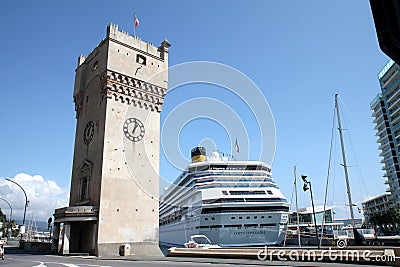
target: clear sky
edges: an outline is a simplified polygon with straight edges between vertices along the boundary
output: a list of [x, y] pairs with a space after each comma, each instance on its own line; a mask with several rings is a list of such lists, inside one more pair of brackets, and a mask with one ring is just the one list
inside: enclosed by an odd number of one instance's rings
[[[118, 24], [120, 29], [133, 33], [133, 13], [141, 20], [136, 35], [158, 46], [165, 37], [170, 43], [170, 66], [191, 61], [208, 61], [221, 63], [234, 68], [243, 73], [257, 85], [267, 100], [274, 118], [276, 130], [276, 149], [272, 170], [276, 181], [289, 201], [293, 187], [293, 166], [297, 164], [298, 173], [307, 173], [311, 179], [317, 204], [322, 204], [327, 170], [335, 93], [339, 91], [341, 109], [346, 130], [345, 137], [350, 173], [353, 201], [361, 206], [362, 201], [385, 191], [369, 103], [380, 90], [377, 75], [389, 59], [379, 49], [369, 3], [363, 0], [311, 1], [150, 1], [16, 1], [0, 1], [0, 21], [2, 26], [0, 48], [1, 53], [0, 76], [1, 80], [0, 131], [0, 177], [14, 179], [27, 187], [28, 195], [31, 201], [28, 214], [36, 214], [41, 219], [49, 217], [53, 208], [66, 203], [70, 182], [76, 119], [72, 97], [75, 70], [79, 54], [87, 55], [105, 37], [106, 27], [111, 22]], [[239, 133], [229, 131], [230, 125], [202, 118], [176, 126], [183, 128], [177, 140], [179, 147], [188, 159], [191, 148], [201, 143], [206, 144], [214, 143], [217, 149], [230, 153], [236, 136], [243, 152], [251, 149], [250, 159], [257, 159], [262, 144], [251, 118], [251, 108], [244, 106], [242, 99], [217, 86], [208, 84], [194, 84], [180, 87], [167, 94], [162, 114], [162, 124], [175, 107], [188, 100], [203, 98], [215, 99], [230, 107], [244, 122], [244, 127], [250, 137], [244, 140]], [[346, 217], [344, 179], [337, 136], [336, 136], [329, 203], [337, 206], [337, 216]], [[22, 214], [23, 194], [0, 178], [0, 196], [10, 200], [17, 218]], [[179, 173], [163, 155], [161, 163], [161, 176], [172, 181]], [[299, 192], [300, 206], [310, 205], [308, 193]], [[238, 159], [247, 159], [247, 152], [236, 155]]]

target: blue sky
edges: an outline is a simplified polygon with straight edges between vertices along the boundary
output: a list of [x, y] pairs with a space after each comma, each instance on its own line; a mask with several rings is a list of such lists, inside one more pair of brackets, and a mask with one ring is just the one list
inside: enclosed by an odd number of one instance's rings
[[[352, 190], [355, 202], [359, 204], [368, 197], [383, 193], [385, 189], [369, 103], [380, 90], [377, 75], [389, 59], [379, 49], [372, 17], [368, 1], [284, 1], [150, 1], [16, 1], [0, 2], [2, 29], [0, 47], [2, 54], [0, 69], [2, 92], [0, 111], [0, 177], [14, 178], [18, 173], [41, 176], [45, 180], [53, 181], [67, 193], [70, 183], [75, 127], [75, 114], [72, 99], [74, 72], [79, 54], [87, 55], [104, 37], [107, 25], [111, 22], [118, 24], [120, 29], [133, 33], [133, 13], [141, 20], [136, 35], [157, 45], [166, 37], [170, 42], [170, 66], [191, 61], [211, 61], [228, 65], [247, 75], [260, 88], [268, 102], [275, 120], [276, 132], [276, 151], [272, 170], [275, 178], [286, 197], [290, 200], [293, 180], [293, 166], [297, 164], [298, 173], [308, 173], [313, 185], [316, 199], [321, 205], [327, 169], [333, 110], [334, 93], [339, 92], [343, 118], [348, 129], [345, 133], [349, 162]], [[247, 121], [249, 111], [238, 98], [216, 86], [196, 84], [181, 87], [167, 95], [162, 114], [163, 119], [180, 103], [194, 97], [210, 97], [223, 101]], [[200, 119], [186, 124], [179, 138], [179, 148], [189, 156], [189, 149], [207, 138], [213, 141], [219, 149], [230, 152], [232, 142], [226, 140], [229, 135], [233, 139], [236, 133], [228, 133], [218, 124], [206, 119]], [[335, 163], [330, 194], [330, 203], [338, 206], [338, 214], [346, 217], [343, 172], [340, 166], [340, 149], [335, 149]], [[174, 180], [179, 171], [171, 167], [163, 156], [161, 164], [161, 176]], [[300, 206], [310, 205], [308, 193], [300, 192]], [[254, 135], [254, 126], [250, 121], [247, 126], [250, 136]], [[257, 152], [257, 137], [251, 146]], [[245, 155], [239, 154], [238, 159], [244, 159]], [[239, 139], [242, 148], [244, 141]], [[250, 158], [258, 157], [251, 153]]]

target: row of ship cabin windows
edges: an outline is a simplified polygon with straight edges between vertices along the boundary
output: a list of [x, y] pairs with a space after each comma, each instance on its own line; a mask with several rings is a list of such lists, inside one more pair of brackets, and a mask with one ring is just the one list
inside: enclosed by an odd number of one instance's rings
[[[223, 225], [207, 225], [195, 226], [194, 228], [197, 229], [212, 228], [210, 229], [217, 228], [232, 228], [239, 229], [244, 228], [263, 227], [274, 227], [278, 225], [275, 223], [267, 223], [265, 224], [245, 224]], [[192, 231], [193, 227], [189, 228], [187, 229]]]
[[[235, 220], [236, 218], [237, 217], [231, 217], [231, 220]], [[239, 219], [240, 219], [240, 220], [244, 218], [241, 216], [237, 218]], [[260, 216], [261, 219], [263, 219], [266, 217], [264, 216]], [[246, 216], [246, 219], [250, 219], [250, 216]], [[215, 220], [215, 217], [211, 217], [211, 220]], [[257, 216], [252, 217], [255, 219], [256, 219], [259, 217]], [[206, 217], [206, 218], [203, 219], [207, 221], [208, 219], [210, 219]], [[272, 218], [272, 216], [268, 216], [268, 218]]]
[[222, 191], [223, 196], [224, 195], [229, 195], [227, 194], [234, 195], [267, 195], [265, 194], [273, 195], [273, 192], [270, 190], [263, 191], [259, 190], [261, 191], [229, 191], [229, 194], [228, 191]]
[[260, 171], [260, 170], [264, 171], [271, 172], [271, 169], [267, 167], [258, 165], [248, 165], [245, 167], [237, 166], [239, 167], [228, 167], [225, 165], [213, 165], [209, 166], [199, 166], [191, 168], [187, 171], [181, 174], [184, 175], [188, 173], [192, 173], [209, 170], [223, 170], [221, 171], [238, 170], [240, 171], [245, 170], [256, 170]]

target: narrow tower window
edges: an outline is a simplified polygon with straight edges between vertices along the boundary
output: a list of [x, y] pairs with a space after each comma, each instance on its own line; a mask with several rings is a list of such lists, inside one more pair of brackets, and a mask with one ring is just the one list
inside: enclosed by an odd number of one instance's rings
[[86, 176], [84, 177], [82, 177], [80, 181], [80, 201], [84, 201], [88, 199], [88, 177]]

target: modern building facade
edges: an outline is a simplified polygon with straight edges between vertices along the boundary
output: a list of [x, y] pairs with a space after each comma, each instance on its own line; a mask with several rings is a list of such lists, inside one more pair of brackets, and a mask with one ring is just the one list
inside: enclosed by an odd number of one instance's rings
[[[321, 225], [324, 223], [332, 223], [333, 221], [333, 207], [315, 206], [315, 213], [316, 223], [317, 225]], [[307, 224], [314, 225], [314, 218], [313, 211], [312, 207], [307, 207], [303, 208], [299, 208], [298, 213], [299, 215], [299, 224]], [[289, 214], [289, 224], [297, 224], [297, 212], [295, 211], [294, 211]], [[325, 218], [324, 220], [324, 216], [325, 214]]]
[[121, 249], [127, 254], [128, 248], [136, 255], [157, 255], [160, 251], [158, 247], [159, 219], [159, 182], [160, 114], [168, 82], [168, 48], [170, 44], [165, 40], [157, 47], [125, 32], [118, 30], [118, 25], [110, 24], [107, 29], [106, 37], [87, 57], [79, 56], [73, 95], [77, 120], [69, 206], [55, 210], [54, 239], [60, 245], [62, 254], [81, 253], [90, 253], [99, 256], [109, 256], [118, 255]]
[[400, 168], [399, 164], [400, 158], [400, 66], [391, 59], [378, 75], [381, 91], [371, 102], [370, 106], [373, 112], [372, 116], [374, 119], [377, 141], [382, 159], [381, 161], [385, 179], [384, 183], [388, 186], [385, 194], [378, 196], [363, 203], [363, 208], [367, 224], [372, 216], [396, 207], [400, 207]]
[[384, 194], [370, 199], [362, 203], [363, 210], [364, 212], [365, 221], [368, 225], [373, 216], [377, 215], [380, 216], [384, 214], [386, 212], [393, 206], [392, 204], [391, 195], [389, 194]]
[[[335, 212], [333, 211], [334, 207], [332, 206], [326, 206], [324, 209], [324, 206], [315, 206], [315, 213], [316, 223], [318, 227], [325, 226], [325, 229], [329, 228], [337, 230], [341, 229], [343, 227], [352, 226], [353, 222], [351, 218], [346, 219], [342, 219], [334, 218]], [[314, 218], [312, 206], [298, 209], [299, 219], [299, 226], [314, 226]], [[293, 226], [297, 226], [297, 211], [292, 211], [289, 215], [289, 223], [288, 227], [293, 229]], [[362, 218], [354, 218], [354, 224], [357, 227], [361, 227], [363, 222]]]

